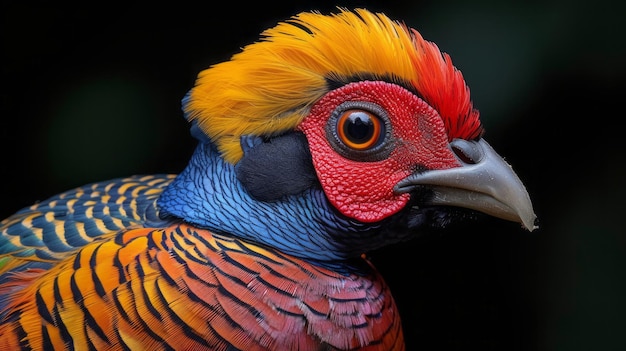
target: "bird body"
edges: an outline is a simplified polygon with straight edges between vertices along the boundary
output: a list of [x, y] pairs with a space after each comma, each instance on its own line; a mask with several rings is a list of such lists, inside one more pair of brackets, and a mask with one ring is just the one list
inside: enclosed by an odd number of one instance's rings
[[76, 188], [19, 211], [0, 223], [0, 349], [73, 350], [405, 350], [400, 314], [387, 284], [363, 254], [388, 245], [411, 239], [423, 230], [445, 228], [450, 222], [471, 218], [476, 211], [517, 222], [532, 231], [535, 218], [527, 191], [508, 164], [482, 139], [483, 130], [462, 76], [444, 53], [405, 25], [369, 11], [340, 9], [337, 14], [302, 13], [264, 32], [260, 41], [249, 45], [229, 61], [214, 65], [201, 73], [195, 86], [183, 100], [184, 112], [199, 143], [186, 168], [177, 175], [147, 175], [116, 179]]
[[[388, 288], [376, 271], [366, 265], [362, 266], [359, 273], [343, 274], [307, 262], [273, 249], [181, 223], [153, 223], [153, 227], [129, 225], [128, 221], [148, 222], [155, 214], [154, 201], [162, 188], [172, 180], [171, 176], [148, 176], [123, 179], [97, 184], [53, 198], [22, 213], [31, 217], [34, 236], [37, 229], [44, 232], [62, 224], [66, 233], [79, 228], [99, 228], [105, 233], [88, 243], [81, 243], [78, 250], [63, 251], [46, 240], [49, 235], [42, 235], [44, 247], [33, 256], [48, 257], [49, 269], [33, 268], [16, 273], [2, 289], [15, 297], [3, 302], [2, 349], [11, 350], [24, 346], [19, 337], [29, 335], [28, 347], [35, 349], [74, 349], [78, 350], [157, 349], [226, 349], [228, 345], [243, 350], [298, 350], [317, 349], [321, 339], [330, 345], [345, 345], [353, 349], [377, 339], [389, 350], [401, 348], [399, 316]], [[76, 199], [80, 207], [91, 209], [87, 219], [77, 213], [61, 221], [53, 219], [68, 209]], [[23, 222], [17, 222], [6, 231], [11, 234]], [[130, 204], [143, 196], [143, 203]], [[55, 240], [72, 239], [59, 235]], [[42, 319], [34, 322], [27, 315]]]

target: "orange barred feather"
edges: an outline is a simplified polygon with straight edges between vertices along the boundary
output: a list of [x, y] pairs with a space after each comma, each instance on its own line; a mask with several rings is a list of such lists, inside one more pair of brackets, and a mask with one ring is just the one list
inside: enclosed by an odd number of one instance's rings
[[62, 349], [70, 344], [74, 349], [131, 350], [139, 349], [227, 350], [230, 345], [242, 350], [316, 350], [324, 343], [329, 349], [400, 350], [404, 347], [399, 315], [387, 286], [373, 269], [366, 275], [342, 275], [275, 251], [182, 224], [161, 228], [142, 228], [123, 230], [105, 241], [97, 240], [80, 249], [75, 256], [65, 258], [51, 269], [27, 276], [15, 276], [16, 283], [25, 278], [28, 284], [9, 304], [8, 309], [13, 311], [0, 326], [0, 349], [15, 350], [25, 343], [33, 349]]

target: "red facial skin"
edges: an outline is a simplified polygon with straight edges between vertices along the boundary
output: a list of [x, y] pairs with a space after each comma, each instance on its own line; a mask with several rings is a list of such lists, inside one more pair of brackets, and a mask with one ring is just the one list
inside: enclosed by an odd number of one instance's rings
[[[394, 194], [393, 187], [401, 180], [413, 173], [416, 167], [423, 167], [427, 169], [443, 169], [461, 166], [448, 146], [449, 138], [442, 119], [438, 112], [417, 96], [408, 90], [398, 85], [381, 81], [361, 81], [348, 84], [325, 95], [312, 108], [309, 114], [298, 127], [307, 136], [314, 165], [324, 191], [330, 201], [343, 215], [364, 222], [377, 222], [401, 210], [409, 200], [409, 194]], [[386, 143], [392, 143], [392, 150], [385, 159], [374, 161], [360, 161], [346, 158], [336, 151], [327, 138], [326, 125], [332, 113], [338, 106], [347, 101], [364, 101], [377, 104], [387, 112], [391, 126], [391, 134]]]

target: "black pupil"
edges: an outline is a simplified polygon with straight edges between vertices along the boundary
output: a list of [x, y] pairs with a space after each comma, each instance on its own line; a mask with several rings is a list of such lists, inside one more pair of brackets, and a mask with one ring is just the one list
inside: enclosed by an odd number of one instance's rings
[[350, 115], [347, 122], [343, 126], [345, 135], [350, 138], [352, 142], [357, 143], [363, 143], [368, 142], [372, 138], [374, 131], [374, 127], [370, 117], [366, 113], [360, 112], [355, 112]]

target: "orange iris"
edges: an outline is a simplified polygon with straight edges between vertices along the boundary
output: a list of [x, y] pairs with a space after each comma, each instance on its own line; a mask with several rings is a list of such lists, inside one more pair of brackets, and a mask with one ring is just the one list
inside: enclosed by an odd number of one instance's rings
[[374, 114], [368, 111], [357, 109], [351, 109], [345, 111], [339, 118], [337, 122], [337, 134], [341, 142], [350, 148], [356, 150], [367, 150], [377, 145], [380, 139], [382, 131], [382, 121]]

